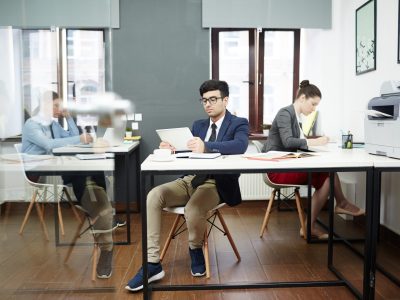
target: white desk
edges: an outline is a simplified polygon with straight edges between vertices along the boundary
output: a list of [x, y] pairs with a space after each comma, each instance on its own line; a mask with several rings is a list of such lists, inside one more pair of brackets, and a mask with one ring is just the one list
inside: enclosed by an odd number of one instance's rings
[[[176, 174], [202, 174], [255, 173], [262, 173], [273, 171], [292, 172], [296, 171], [313, 172], [330, 172], [330, 181], [332, 187], [334, 182], [334, 172], [340, 172], [359, 171], [367, 173], [367, 215], [372, 209], [372, 194], [369, 189], [372, 188], [373, 162], [363, 149], [346, 150], [338, 149], [338, 151], [320, 153], [314, 157], [286, 160], [275, 162], [270, 161], [248, 160], [240, 155], [224, 156], [214, 159], [207, 160], [203, 159], [177, 159], [171, 162], [153, 162], [151, 154], [141, 165], [142, 180], [141, 184], [142, 218], [142, 249], [147, 249], [146, 209], [145, 205], [146, 193], [146, 177], [150, 176], [152, 181], [153, 175]], [[328, 267], [340, 280], [336, 281], [312, 282], [290, 282], [235, 284], [223, 285], [225, 284], [203, 285], [167, 286], [152, 285], [152, 290], [157, 291], [165, 290], [216, 289], [284, 287], [295, 286], [323, 286], [344, 285], [351, 289], [357, 296], [361, 297], [360, 293], [355, 289], [333, 265], [333, 190], [331, 188], [329, 204], [330, 211], [329, 222], [328, 261]], [[371, 296], [370, 278], [370, 267], [371, 259], [367, 258], [364, 264], [363, 298], [367, 298]], [[367, 247], [371, 246], [371, 226], [367, 226], [365, 249], [365, 255], [370, 258], [370, 251]], [[143, 250], [143, 268], [144, 278], [147, 278], [147, 252]], [[148, 299], [149, 295], [148, 283], [144, 279], [144, 299]]]
[[[31, 174], [55, 176], [62, 175], [91, 175], [99, 172], [110, 171], [114, 171], [114, 194], [115, 198], [126, 204], [127, 240], [125, 244], [130, 244], [131, 240], [130, 229], [130, 202], [134, 194], [133, 191], [136, 187], [136, 198], [139, 203], [140, 180], [139, 182], [140, 173], [139, 169], [140, 159], [139, 147], [140, 143], [136, 141], [129, 144], [124, 144], [118, 147], [107, 148], [107, 152], [112, 152], [116, 155], [114, 159], [84, 160], [80, 160], [74, 156], [77, 152], [84, 153], [93, 153], [97, 148], [81, 148], [68, 146], [54, 149], [54, 152], [58, 155], [47, 159], [41, 159], [39, 155], [37, 160], [31, 156], [31, 160], [25, 160], [24, 166], [26, 171]], [[4, 160], [0, 167], [1, 169], [5, 170], [10, 168], [15, 170], [18, 166], [10, 160], [8, 162]], [[57, 246], [59, 241], [58, 232], [58, 222], [56, 222], [56, 240]], [[14, 154], [16, 161], [19, 161], [17, 154]], [[54, 193], [56, 196], [57, 189], [55, 184]], [[49, 158], [47, 154], [44, 158]]]
[[315, 156], [306, 158], [282, 160], [278, 162], [271, 161], [249, 160], [239, 155], [233, 155], [221, 156], [215, 159], [190, 159], [180, 158], [170, 162], [156, 162], [152, 161], [152, 154], [141, 164], [141, 171], [146, 172], [161, 173], [165, 172], [170, 174], [173, 173], [178, 174], [183, 171], [187, 173], [191, 171], [198, 173], [233, 173], [254, 173], [269, 171], [286, 169], [294, 171], [301, 169], [310, 169], [329, 170], [332, 168], [357, 168], [372, 167], [373, 163], [370, 158], [370, 155], [366, 154], [363, 149], [353, 149], [352, 151], [339, 149], [337, 152], [316, 153]]
[[53, 149], [53, 154], [56, 155], [80, 154], [99, 153], [117, 153], [121, 154], [124, 153], [128, 153], [140, 146], [140, 142], [138, 141], [134, 141], [131, 143], [121, 144], [120, 146], [110, 147], [88, 147], [66, 146]]
[[[31, 155], [31, 160], [26, 160], [23, 167], [28, 172], [35, 172], [52, 174], [55, 172], [66, 172], [64, 173], [82, 171], [89, 172], [110, 171], [114, 171], [114, 159], [88, 160], [81, 160], [73, 156], [54, 156], [49, 159], [40, 159], [40, 155], [36, 160]], [[17, 154], [9, 154], [0, 156], [0, 171], [5, 172], [9, 171], [12, 172], [20, 171], [22, 166], [21, 166], [19, 158]]]
[[115, 154], [114, 177], [115, 177], [114, 184], [114, 192], [115, 198], [122, 202], [126, 202], [127, 222], [127, 242], [129, 245], [131, 240], [130, 231], [130, 217], [128, 213], [130, 210], [130, 203], [135, 195], [138, 206], [138, 210], [140, 210], [140, 167], [140, 141], [134, 141], [131, 143], [126, 143], [119, 145], [121, 146], [106, 148], [89, 148], [69, 146], [53, 149], [53, 154], [58, 155], [86, 154], [93, 153], [104, 153], [106, 152]]

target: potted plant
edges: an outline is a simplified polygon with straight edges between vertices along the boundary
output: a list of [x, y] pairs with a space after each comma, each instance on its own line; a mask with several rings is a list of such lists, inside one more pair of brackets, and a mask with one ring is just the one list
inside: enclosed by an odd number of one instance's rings
[[267, 135], [268, 137], [269, 131], [272, 125], [270, 124], [263, 124], [261, 125], [263, 132], [263, 133], [266, 137]]
[[126, 127], [126, 135], [125, 133], [126, 138], [131, 138], [132, 136], [132, 128], [130, 127]]

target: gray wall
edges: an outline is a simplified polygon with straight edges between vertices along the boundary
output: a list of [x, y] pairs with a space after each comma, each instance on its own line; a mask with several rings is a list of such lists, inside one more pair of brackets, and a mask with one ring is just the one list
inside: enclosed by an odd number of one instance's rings
[[143, 114], [143, 120], [140, 125], [142, 160], [158, 146], [160, 141], [154, 129], [186, 126], [191, 127], [194, 120], [207, 117], [197, 100], [200, 96], [198, 90], [201, 83], [209, 78], [209, 31], [201, 27], [201, 0], [120, 0], [120, 29], [113, 30], [113, 83], [114, 91], [126, 99], [131, 99], [135, 105], [135, 112]]

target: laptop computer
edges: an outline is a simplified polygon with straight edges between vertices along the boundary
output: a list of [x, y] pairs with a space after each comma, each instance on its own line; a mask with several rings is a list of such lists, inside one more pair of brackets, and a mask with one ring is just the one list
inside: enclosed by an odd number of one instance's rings
[[123, 126], [119, 126], [118, 128], [97, 128], [97, 139], [101, 138], [107, 143], [96, 143], [82, 144], [84, 143], [74, 145], [74, 146], [83, 148], [102, 147], [107, 147], [120, 146], [124, 141], [126, 126], [125, 128], [126, 122], [124, 122]]

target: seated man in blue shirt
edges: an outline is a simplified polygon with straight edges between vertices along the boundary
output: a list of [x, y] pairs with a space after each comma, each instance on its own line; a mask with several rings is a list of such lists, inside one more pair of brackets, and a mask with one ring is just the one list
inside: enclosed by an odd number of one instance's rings
[[[214, 175], [187, 175], [172, 182], [166, 183], [152, 189], [147, 196], [147, 212], [148, 246], [147, 250], [148, 256], [148, 272], [149, 282], [162, 279], [165, 275], [160, 262], [160, 252], [161, 211], [164, 207], [185, 205], [185, 217], [189, 238], [189, 252], [191, 259], [191, 276], [204, 276], [206, 272], [204, 256], [202, 249], [206, 224], [207, 212], [216, 207], [219, 203], [224, 202], [231, 206], [238, 205], [242, 201], [238, 180], [240, 174], [216, 174]], [[229, 87], [225, 81], [209, 80], [200, 85], [200, 102], [209, 118], [195, 121], [192, 127], [193, 138], [188, 143], [188, 149], [196, 153], [213, 152], [227, 155], [232, 154], [241, 154], [245, 152], [248, 146], [249, 125], [247, 120], [233, 115], [226, 109], [229, 98]], [[130, 280], [125, 288], [131, 291], [140, 291], [143, 287], [143, 272], [142, 267], [134, 278]], [[175, 150], [171, 145], [161, 141], [160, 148]]]
[[[52, 150], [55, 148], [73, 144], [92, 142], [92, 137], [86, 133], [79, 135], [78, 129], [73, 120], [70, 116], [66, 115], [69, 130], [64, 130], [59, 123], [52, 119], [63, 115], [62, 108], [62, 102], [57, 93], [49, 91], [43, 94], [40, 105], [40, 112], [35, 116], [27, 120], [24, 125], [22, 132], [22, 152], [30, 154], [42, 155], [43, 154], [52, 154]], [[112, 226], [112, 208], [105, 191], [106, 186], [103, 172], [89, 177], [82, 175], [62, 176], [65, 185], [71, 183], [77, 200], [93, 219], [97, 217], [94, 227], [97, 230], [111, 230]], [[113, 249], [112, 232], [98, 234], [96, 239], [100, 246], [101, 252], [97, 267], [97, 277], [102, 278], [110, 278], [112, 271], [112, 255]], [[90, 195], [95, 195], [95, 199], [91, 199]]]

